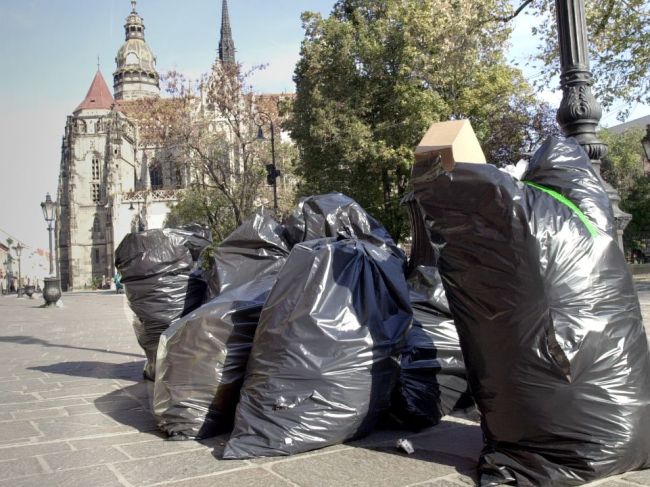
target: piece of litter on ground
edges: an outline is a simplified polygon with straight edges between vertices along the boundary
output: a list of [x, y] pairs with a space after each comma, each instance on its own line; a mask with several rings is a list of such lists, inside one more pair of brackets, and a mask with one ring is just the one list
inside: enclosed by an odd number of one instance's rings
[[413, 446], [411, 442], [407, 439], [402, 438], [398, 440], [396, 444], [396, 448], [403, 450], [405, 452], [410, 455], [411, 454], [415, 451]]

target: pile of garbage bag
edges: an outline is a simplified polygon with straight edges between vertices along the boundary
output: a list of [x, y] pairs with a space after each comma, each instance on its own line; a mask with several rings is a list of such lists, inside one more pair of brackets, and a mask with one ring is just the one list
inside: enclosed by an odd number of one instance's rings
[[121, 276], [129, 306], [135, 315], [133, 326], [139, 344], [145, 352], [147, 359], [144, 371], [145, 378], [153, 380], [159, 337], [174, 321], [201, 305], [205, 294], [205, 284], [195, 265], [201, 251], [211, 243], [209, 231], [199, 226], [193, 225], [186, 228], [174, 229], [158, 229], [137, 233], [127, 234], [116, 250], [115, 265]]
[[154, 395], [154, 410], [160, 429], [175, 439], [198, 439], [210, 437], [231, 429], [236, 405], [262, 307], [273, 285], [289, 254], [289, 248], [284, 238], [284, 228], [265, 211], [260, 211], [238, 228], [218, 246], [214, 253], [213, 266], [207, 272], [207, 303], [177, 322], [165, 332], [159, 346]]
[[401, 351], [399, 378], [392, 397], [391, 416], [401, 426], [408, 429], [418, 430], [437, 425], [443, 417], [455, 410], [469, 410], [474, 404], [468, 385], [463, 357], [456, 328], [450, 313], [442, 282], [436, 267], [418, 266], [408, 280], [410, 301], [413, 310], [414, 320], [406, 335], [405, 345]]
[[224, 451], [224, 458], [230, 459], [293, 454], [327, 446], [367, 434], [389, 406], [392, 387], [399, 371], [397, 357], [404, 336], [412, 320], [407, 287], [403, 272], [403, 261], [389, 252], [366, 241], [353, 239], [316, 239], [299, 244], [294, 247], [263, 308], [236, 414], [234, 429]]
[[158, 351], [154, 397], [154, 413], [158, 419], [158, 426], [173, 439], [180, 440], [209, 438], [232, 429], [234, 415], [260, 314], [275, 279], [269, 275], [260, 279], [227, 290], [200, 308], [174, 323], [162, 334]]
[[[205, 273], [208, 286], [207, 303], [178, 321], [164, 333], [159, 346], [154, 395], [154, 409], [160, 428], [174, 439], [196, 439], [209, 437], [232, 428], [235, 408], [262, 306], [289, 254], [291, 247], [307, 238], [314, 242], [332, 237], [371, 242], [403, 267], [405, 256], [384, 229], [353, 200], [339, 193], [304, 198], [285, 226], [278, 224], [268, 213], [261, 211], [231, 234], [215, 250], [211, 268]], [[326, 262], [321, 264], [325, 273], [334, 263]], [[285, 284], [294, 278], [284, 275]], [[395, 279], [404, 279], [401, 270]], [[300, 275], [305, 269], [293, 269]], [[341, 307], [337, 306], [332, 311], [340, 312]]]
[[262, 209], [239, 227], [235, 231], [219, 244], [214, 253], [213, 258], [205, 275], [208, 288], [207, 301], [211, 299], [228, 289], [234, 288], [261, 278], [277, 274], [283, 266], [289, 254], [290, 248], [286, 239], [284, 227], [280, 224], [266, 211]]
[[463, 350], [472, 393], [481, 413], [485, 444], [479, 463], [480, 485], [485, 486], [513, 483], [520, 485], [575, 485], [650, 465], [650, 355], [635, 288], [618, 243], [610, 202], [583, 149], [574, 141], [549, 138], [536, 153], [520, 181], [490, 165], [458, 163], [449, 173], [427, 161], [414, 167], [413, 186], [431, 232], [440, 246], [439, 268]]
[[340, 193], [333, 192], [328, 194], [307, 197], [302, 199], [285, 223], [287, 237], [291, 245], [325, 237], [352, 238], [369, 242], [381, 248], [406, 261], [406, 255], [395, 243], [386, 229], [375, 219], [370, 215], [353, 199]]

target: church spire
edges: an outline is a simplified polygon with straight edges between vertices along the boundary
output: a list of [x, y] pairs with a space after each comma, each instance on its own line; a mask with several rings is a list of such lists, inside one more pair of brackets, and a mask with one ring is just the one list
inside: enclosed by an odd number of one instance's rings
[[230, 23], [227, 0], [223, 0], [222, 7], [221, 37], [219, 44], [219, 60], [223, 63], [235, 64], [235, 49]]

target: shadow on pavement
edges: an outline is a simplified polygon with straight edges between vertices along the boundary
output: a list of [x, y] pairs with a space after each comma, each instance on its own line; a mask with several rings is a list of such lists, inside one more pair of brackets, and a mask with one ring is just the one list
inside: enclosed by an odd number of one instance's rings
[[0, 342], [23, 344], [24, 345], [40, 345], [46, 347], [66, 348], [67, 349], [85, 350], [111, 354], [136, 357], [141, 358], [142, 354], [124, 352], [120, 352], [103, 349], [95, 348], [71, 346], [71, 345], [51, 343], [49, 341], [29, 336], [0, 336]]
[[96, 361], [63, 362], [44, 366], [29, 367], [29, 369], [51, 374], [58, 374], [86, 378], [123, 380], [136, 382], [134, 384], [126, 385], [119, 383], [124, 387], [95, 398], [93, 402], [97, 410], [105, 415], [122, 424], [144, 433], [149, 433], [157, 437], [165, 437], [158, 431], [156, 422], [152, 412], [153, 383], [142, 379], [144, 360], [116, 364]]
[[[460, 474], [467, 476], [469, 481], [477, 482], [477, 461], [483, 446], [483, 435], [479, 425], [464, 424], [448, 421], [443, 419], [439, 425], [421, 431], [417, 433], [398, 429], [391, 429], [386, 426], [377, 429], [367, 437], [346, 443], [351, 446], [390, 455], [453, 467]], [[403, 438], [408, 439], [414, 448], [415, 452], [408, 454], [397, 447], [397, 441]]]
[[105, 379], [122, 379], [138, 381], [142, 379], [142, 372], [145, 360], [130, 362], [118, 364], [94, 361], [66, 362], [42, 366], [29, 367], [28, 370], [35, 370], [47, 373], [60, 374], [81, 377]]

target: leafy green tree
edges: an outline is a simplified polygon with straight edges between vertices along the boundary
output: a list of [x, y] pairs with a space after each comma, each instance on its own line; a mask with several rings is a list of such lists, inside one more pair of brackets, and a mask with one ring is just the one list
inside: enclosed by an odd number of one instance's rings
[[508, 24], [492, 21], [495, 15], [504, 16], [512, 12], [509, 2], [502, 0], [451, 2], [447, 0], [339, 0], [328, 18], [312, 13], [302, 14], [305, 36], [295, 74], [296, 96], [287, 125], [299, 148], [300, 160], [297, 170], [302, 178], [299, 193], [308, 194], [341, 191], [356, 199], [385, 225], [398, 241], [406, 229], [406, 218], [398, 202], [407, 189], [414, 148], [432, 122], [461, 118], [470, 119], [490, 161], [497, 163], [515, 162], [522, 152], [527, 152], [547, 127], [541, 126], [549, 119], [535, 115], [546, 110], [536, 100], [520, 71], [507, 65], [502, 51], [510, 32]]
[[606, 129], [600, 130], [599, 135], [602, 141], [608, 145], [608, 153], [602, 162], [601, 171], [604, 179], [614, 186], [619, 192], [623, 202], [634, 189], [644, 172], [643, 164], [644, 156], [643, 147], [641, 141], [645, 133], [641, 128], [632, 129], [620, 134], [613, 133]]
[[625, 211], [631, 214], [633, 218], [625, 231], [626, 235], [634, 235], [642, 232], [648, 234], [650, 233], [650, 176], [642, 176], [636, 183], [634, 187], [622, 201], [620, 207]]
[[[650, 3], [646, 0], [593, 0], [585, 1], [590, 53], [591, 66], [595, 79], [595, 95], [605, 108], [611, 108], [619, 102], [623, 104], [619, 110], [623, 118], [627, 113], [625, 106], [638, 102], [650, 103], [650, 10]], [[554, 0], [522, 0], [516, 13], [529, 12], [538, 20], [531, 32], [540, 40], [540, 51], [533, 56], [539, 64], [540, 72], [546, 75], [540, 78], [544, 83], [557, 83], [554, 77], [559, 71], [558, 47]], [[493, 18], [503, 21], [511, 20], [515, 14], [501, 16], [496, 14]]]

